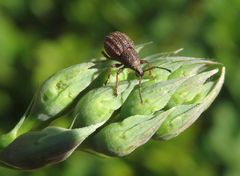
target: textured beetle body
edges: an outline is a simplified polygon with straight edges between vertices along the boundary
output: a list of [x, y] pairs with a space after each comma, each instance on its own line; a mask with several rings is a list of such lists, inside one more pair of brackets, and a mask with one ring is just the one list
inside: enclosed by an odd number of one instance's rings
[[126, 35], [124, 33], [118, 32], [113, 32], [111, 33], [105, 37], [104, 46], [104, 48], [109, 57], [110, 58], [119, 62], [126, 68], [130, 68], [134, 70], [139, 76], [143, 76], [143, 71], [141, 67], [141, 61], [136, 51], [135, 50], [133, 41]]

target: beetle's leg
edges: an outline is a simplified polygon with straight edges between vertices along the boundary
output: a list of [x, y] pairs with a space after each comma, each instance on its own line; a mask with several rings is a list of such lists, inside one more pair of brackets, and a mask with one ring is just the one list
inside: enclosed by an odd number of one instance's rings
[[124, 70], [125, 66], [121, 67], [120, 67], [117, 72], [116, 77], [115, 85], [114, 90], [114, 95], [117, 96], [118, 94], [118, 75]]
[[103, 51], [101, 52], [103, 56], [110, 60], [112, 60], [110, 56], [109, 57], [105, 51]]
[[112, 64], [110, 68], [109, 69], [106, 81], [105, 80], [104, 84], [105, 86], [110, 78], [112, 69], [113, 68], [118, 68], [122, 66], [122, 64]]
[[138, 90], [141, 103], [143, 104], [143, 100], [141, 92], [141, 81], [142, 77], [140, 76], [138, 76], [139, 81]]
[[111, 74], [112, 67], [110, 67], [108, 73], [106, 81], [104, 83], [105, 87], [107, 83], [110, 78]]

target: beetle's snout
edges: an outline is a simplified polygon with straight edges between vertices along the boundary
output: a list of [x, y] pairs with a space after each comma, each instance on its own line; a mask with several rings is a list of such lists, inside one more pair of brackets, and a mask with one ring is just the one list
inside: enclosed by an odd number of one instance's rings
[[138, 77], [142, 77], [144, 75], [144, 71], [141, 69], [137, 69], [136, 72], [136, 76]]

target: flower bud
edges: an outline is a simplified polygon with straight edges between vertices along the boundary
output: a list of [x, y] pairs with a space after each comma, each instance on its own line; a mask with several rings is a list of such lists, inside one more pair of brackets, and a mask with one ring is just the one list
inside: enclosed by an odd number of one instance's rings
[[95, 65], [90, 62], [88, 63], [78, 64], [62, 70], [58, 72], [52, 76], [47, 80], [44, 83], [41, 87], [34, 102], [33, 106], [29, 115], [40, 120], [45, 121], [57, 115], [67, 108], [74, 101], [81, 91], [83, 91], [98, 75], [96, 68], [91, 68]]
[[149, 114], [153, 114], [155, 112], [160, 110], [167, 105], [168, 102], [173, 94], [177, 89], [187, 78], [178, 78], [180, 79], [175, 79], [167, 81], [163, 81], [156, 83], [147, 82], [142, 84], [141, 94], [143, 99], [143, 103], [140, 102], [138, 89], [135, 89], [129, 96], [126, 101], [122, 106], [120, 114], [121, 118], [123, 118], [131, 116], [137, 114], [145, 115]]
[[121, 83], [118, 87], [118, 96], [114, 96], [114, 87], [112, 86], [105, 86], [100, 88], [94, 89], [85, 94], [80, 100], [76, 106], [74, 116], [78, 116], [75, 123], [75, 127], [84, 126], [86, 126], [102, 122], [108, 120], [111, 116], [114, 111], [121, 107], [121, 106], [131, 92], [134, 87], [137, 83], [137, 81], [132, 81], [131, 83], [125, 82]]
[[71, 130], [58, 127], [48, 127], [41, 131], [35, 131], [26, 133], [22, 135], [17, 138], [8, 146], [0, 152], [0, 159], [2, 163], [9, 167], [17, 169], [26, 170], [30, 170], [35, 169], [51, 164], [60, 162], [64, 160], [71, 155], [77, 146], [81, 144], [83, 140], [96, 130], [96, 129], [103, 124], [98, 124], [90, 126], [83, 128], [75, 129], [71, 129]]
[[80, 93], [88, 87], [96, 78], [100, 73], [101, 69], [97, 68], [95, 63], [90, 62], [71, 66], [56, 73], [46, 80], [35, 95], [28, 112], [23, 116], [18, 125], [16, 125], [14, 129], [4, 136], [2, 140], [0, 137], [0, 141], [12, 141], [12, 137], [16, 138], [15, 137], [39, 126], [45, 121], [54, 119], [62, 115], [67, 110], [72, 106], [77, 99]]
[[101, 154], [111, 156], [124, 156], [129, 154], [135, 150], [135, 149], [144, 144], [152, 137], [162, 123], [166, 118], [171, 111], [166, 112], [159, 112], [153, 115], [137, 115], [129, 117], [122, 121], [123, 122], [112, 123], [102, 129], [95, 135], [90, 139], [90, 144], [89, 149]]
[[[224, 80], [225, 72], [224, 66], [221, 70], [219, 78], [215, 82], [209, 81], [211, 82], [206, 82], [208, 78], [206, 73], [204, 74], [200, 74], [201, 76], [196, 80], [187, 81], [185, 85], [176, 92], [175, 96], [173, 96], [174, 102], [170, 106], [174, 106], [174, 111], [168, 116], [154, 136], [154, 139], [168, 140], [178, 135], [185, 130], [195, 122], [199, 117], [211, 104], [214, 100], [218, 94], [223, 84]], [[202, 83], [198, 85], [195, 84], [198, 81]], [[197, 86], [200, 88], [196, 91], [195, 86]], [[210, 77], [213, 72], [209, 71], [210, 75], [208, 74]], [[182, 95], [186, 95], [184, 100]], [[188, 89], [184, 88], [188, 87]]]

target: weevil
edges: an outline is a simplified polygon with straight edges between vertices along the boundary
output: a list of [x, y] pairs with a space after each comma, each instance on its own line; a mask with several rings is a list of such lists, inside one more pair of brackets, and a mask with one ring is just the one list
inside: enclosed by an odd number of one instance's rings
[[[139, 95], [141, 103], [143, 103], [143, 101], [141, 93], [141, 80], [143, 76], [146, 71], [149, 71], [149, 74], [151, 74], [151, 70], [155, 68], [158, 68], [166, 70], [170, 72], [172, 72], [168, 69], [163, 67], [150, 67], [149, 62], [145, 60], [140, 59], [140, 58], [137, 52], [136, 53], [134, 42], [125, 34], [121, 32], [117, 31], [109, 34], [105, 37], [104, 43], [104, 47], [105, 51], [102, 51], [102, 53], [106, 58], [110, 60], [114, 60], [119, 62], [119, 64], [115, 64], [111, 66], [114, 67], [118, 68], [116, 76], [116, 80], [114, 89], [114, 93], [117, 97], [118, 93], [118, 77], [121, 72], [126, 68], [129, 68], [135, 71], [136, 76], [138, 77], [139, 83], [138, 89], [139, 91]], [[141, 65], [145, 63], [148, 64], [148, 68], [144, 70], [142, 69]], [[105, 83], [106, 85], [110, 76], [110, 72], [107, 79]]]

